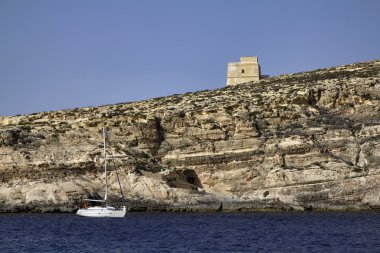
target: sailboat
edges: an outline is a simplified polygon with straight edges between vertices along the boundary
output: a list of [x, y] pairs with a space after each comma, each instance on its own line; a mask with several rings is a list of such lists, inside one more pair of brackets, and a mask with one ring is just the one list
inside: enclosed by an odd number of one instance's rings
[[116, 169], [116, 172], [122, 198], [124, 205], [120, 208], [116, 208], [108, 205], [108, 191], [107, 168], [107, 153], [106, 149], [107, 149], [106, 139], [107, 135], [106, 130], [103, 126], [104, 154], [104, 162], [105, 184], [105, 195], [103, 200], [85, 199], [87, 201], [91, 203], [101, 203], [97, 205], [89, 207], [80, 208], [77, 212], [78, 215], [88, 217], [124, 217], [126, 213], [126, 207], [124, 203], [124, 198], [120, 183], [119, 177]]

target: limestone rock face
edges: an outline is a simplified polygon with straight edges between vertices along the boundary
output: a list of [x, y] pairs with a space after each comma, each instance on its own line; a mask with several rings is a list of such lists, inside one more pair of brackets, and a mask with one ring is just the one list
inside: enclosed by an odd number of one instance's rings
[[[364, 210], [380, 208], [380, 60], [302, 73], [281, 76], [215, 90], [176, 95], [138, 102], [51, 112], [0, 118], [0, 212], [30, 211], [35, 212], [60, 211], [73, 211], [80, 206], [84, 198], [104, 196], [104, 183], [101, 128], [105, 126], [109, 129], [112, 153], [119, 168], [121, 182], [130, 210], [302, 210]], [[111, 200], [118, 205], [118, 185], [115, 171], [111, 168], [109, 173]]]

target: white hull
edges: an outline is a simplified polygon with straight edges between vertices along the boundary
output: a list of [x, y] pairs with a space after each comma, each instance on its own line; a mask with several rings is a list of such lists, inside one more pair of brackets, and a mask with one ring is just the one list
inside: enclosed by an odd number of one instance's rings
[[82, 208], [77, 211], [77, 214], [81, 216], [88, 217], [124, 217], [126, 213], [126, 209], [124, 206], [123, 209], [116, 209], [112, 207], [90, 207], [88, 208]]

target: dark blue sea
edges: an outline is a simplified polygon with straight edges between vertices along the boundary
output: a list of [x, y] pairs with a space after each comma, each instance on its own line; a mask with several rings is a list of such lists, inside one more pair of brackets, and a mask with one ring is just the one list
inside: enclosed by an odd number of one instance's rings
[[127, 213], [126, 218], [86, 218], [77, 216], [73, 214], [6, 214], [0, 215], [0, 252], [136, 252], [346, 252], [380, 252], [380, 213], [319, 213], [315, 212], [305, 213], [262, 213]]

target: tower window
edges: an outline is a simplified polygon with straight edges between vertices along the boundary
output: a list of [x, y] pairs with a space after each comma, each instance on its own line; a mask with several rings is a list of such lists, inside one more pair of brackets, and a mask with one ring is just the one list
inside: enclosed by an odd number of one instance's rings
[[241, 73], [245, 73], [245, 70], [243, 69], [242, 68]]

